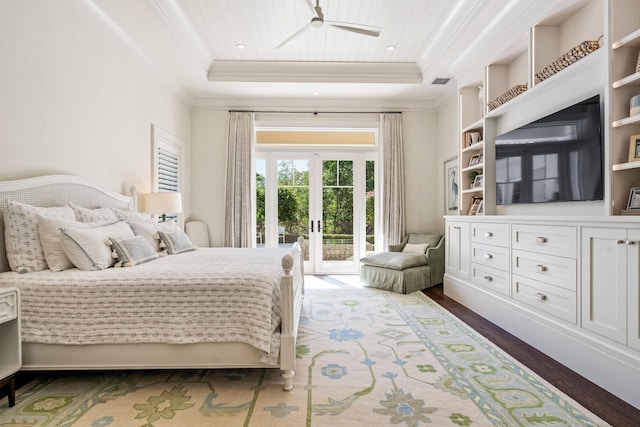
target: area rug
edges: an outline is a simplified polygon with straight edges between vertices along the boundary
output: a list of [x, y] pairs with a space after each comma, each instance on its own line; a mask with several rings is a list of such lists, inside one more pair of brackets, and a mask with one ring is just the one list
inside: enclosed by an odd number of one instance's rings
[[265, 369], [53, 373], [40, 376], [18, 390], [16, 407], [8, 408], [6, 399], [0, 400], [0, 426], [146, 426], [386, 426], [593, 426], [606, 424], [505, 354], [420, 292], [403, 295], [361, 287], [357, 282], [346, 283], [309, 278], [297, 349], [298, 359], [293, 392], [283, 392], [278, 371]]

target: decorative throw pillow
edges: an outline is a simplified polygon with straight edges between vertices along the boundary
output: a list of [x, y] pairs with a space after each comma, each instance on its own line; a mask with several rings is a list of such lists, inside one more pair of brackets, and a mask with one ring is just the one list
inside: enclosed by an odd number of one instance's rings
[[82, 223], [74, 219], [54, 218], [40, 217], [38, 223], [38, 232], [45, 259], [49, 269], [54, 272], [57, 272], [73, 268], [74, 265], [64, 251], [61, 238], [61, 228], [67, 227], [80, 228], [89, 228], [106, 225], [105, 222], [89, 223]]
[[196, 249], [195, 244], [194, 246], [187, 234], [180, 230], [170, 232], [166, 232], [160, 231], [158, 232], [161, 242], [160, 247], [167, 250], [168, 254], [179, 254], [185, 252], [192, 251]]
[[160, 239], [158, 233], [159, 231], [168, 232], [172, 232], [178, 230], [178, 227], [176, 223], [172, 221], [157, 223], [154, 219], [144, 221], [131, 223], [129, 224], [135, 235], [144, 236], [154, 249], [158, 252], [162, 250], [160, 247]]
[[117, 261], [114, 266], [117, 267], [130, 267], [159, 258], [158, 254], [144, 236], [134, 236], [134, 237], [122, 238], [110, 238], [111, 243], [111, 247], [117, 256]]
[[63, 248], [66, 254], [71, 261], [78, 269], [85, 270], [101, 270], [112, 266], [115, 262], [115, 258], [112, 257], [109, 238], [120, 238], [133, 237], [134, 235], [130, 227], [123, 221], [118, 221], [107, 225], [83, 229], [84, 228], [63, 227], [61, 236]]
[[118, 219], [110, 208], [104, 208], [90, 209], [78, 206], [72, 202], [68, 202], [68, 206], [72, 208], [75, 215], [75, 219], [80, 222], [86, 223], [95, 222], [103, 220], [110, 220], [114, 221]]
[[58, 207], [37, 207], [8, 199], [6, 205], [4, 214], [5, 232], [5, 241], [7, 256], [11, 270], [21, 273], [40, 271], [48, 268], [38, 233], [38, 222], [40, 217], [75, 219], [73, 211], [68, 206]]
[[144, 221], [148, 219], [148, 217], [141, 213], [136, 211], [132, 211], [119, 209], [115, 208], [109, 208], [113, 212], [117, 219], [126, 221], [127, 223], [131, 223]]
[[414, 243], [407, 243], [401, 252], [406, 253], [413, 253], [424, 254], [429, 246], [429, 244], [425, 243], [420, 244]]

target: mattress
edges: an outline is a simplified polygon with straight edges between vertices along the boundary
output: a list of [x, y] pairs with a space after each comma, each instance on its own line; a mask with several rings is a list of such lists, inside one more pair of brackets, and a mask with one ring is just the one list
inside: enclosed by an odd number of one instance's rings
[[111, 268], [100, 271], [84, 271], [73, 269], [55, 273], [48, 270], [24, 274], [9, 272], [0, 274], [0, 287], [11, 286], [20, 288], [23, 342], [66, 344], [168, 343], [175, 344], [213, 342], [243, 342], [261, 350], [262, 362], [272, 364], [277, 363], [280, 341], [279, 327], [281, 315], [280, 280], [284, 273], [281, 264], [284, 254], [293, 255], [292, 249], [204, 248], [192, 252], [167, 256], [130, 268]]

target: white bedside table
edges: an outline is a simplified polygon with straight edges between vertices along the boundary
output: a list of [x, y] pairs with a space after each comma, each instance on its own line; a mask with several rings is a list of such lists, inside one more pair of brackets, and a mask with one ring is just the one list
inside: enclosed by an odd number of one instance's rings
[[17, 288], [0, 288], [0, 389], [9, 386], [9, 393], [8, 398], [10, 407], [15, 406], [15, 374], [20, 370], [22, 362], [20, 321], [19, 298], [19, 292]]

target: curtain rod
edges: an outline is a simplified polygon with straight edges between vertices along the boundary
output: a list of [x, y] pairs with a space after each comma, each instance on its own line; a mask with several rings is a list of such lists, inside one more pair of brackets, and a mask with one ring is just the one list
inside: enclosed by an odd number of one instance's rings
[[283, 114], [311, 114], [315, 115], [324, 114], [402, 114], [402, 112], [396, 111], [384, 111], [380, 112], [372, 111], [368, 112], [362, 111], [282, 111], [252, 110], [229, 110], [230, 113], [235, 112], [260, 113]]

